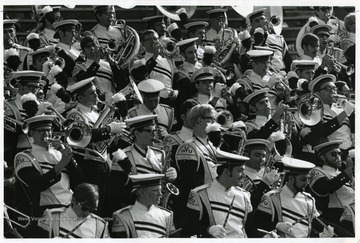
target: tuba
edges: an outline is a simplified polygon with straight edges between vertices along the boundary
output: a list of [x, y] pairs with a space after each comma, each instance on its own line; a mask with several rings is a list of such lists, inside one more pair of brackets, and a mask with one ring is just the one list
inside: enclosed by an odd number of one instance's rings
[[164, 6], [156, 5], [157, 9], [163, 14], [169, 18], [176, 21], [180, 21], [179, 13], [182, 9], [186, 11], [187, 17], [190, 18], [192, 17], [196, 10], [196, 6]]
[[123, 43], [119, 43], [118, 41], [114, 40], [110, 40], [107, 47], [112, 54], [111, 58], [112, 58], [119, 68], [123, 69], [127, 68], [129, 64], [131, 59], [137, 55], [140, 49], [140, 39], [138, 33], [131, 27], [127, 25], [125, 20], [114, 20], [112, 24], [115, 27], [119, 29], [122, 34], [124, 41]]

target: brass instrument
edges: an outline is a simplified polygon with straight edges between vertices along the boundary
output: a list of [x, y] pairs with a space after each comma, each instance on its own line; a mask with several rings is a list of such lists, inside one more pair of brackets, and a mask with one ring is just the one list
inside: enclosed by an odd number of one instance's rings
[[[31, 222], [31, 220], [29, 216], [11, 207], [4, 204], [4, 218], [7, 222], [10, 228], [13, 229], [12, 223], [22, 228], [27, 228]], [[9, 217], [8, 210], [10, 210], [16, 213], [20, 216], [21, 216], [21, 222], [24, 222], [24, 224], [22, 224], [14, 220]]]
[[5, 115], [4, 118], [4, 128], [9, 131], [13, 133], [16, 133], [17, 131], [17, 126], [23, 127], [22, 128], [23, 133], [27, 134], [29, 129], [28, 124], [24, 122], [19, 121], [15, 119]]
[[171, 40], [167, 38], [163, 38], [159, 40], [161, 48], [160, 50], [160, 54], [168, 58], [172, 58], [173, 56], [177, 51], [177, 47], [174, 41]]
[[301, 99], [298, 106], [298, 114], [300, 119], [302, 123], [308, 126], [313, 126], [317, 124], [321, 121], [323, 115], [324, 107], [323, 103], [321, 99], [318, 95], [317, 95], [313, 93], [305, 95], [301, 98]]
[[120, 69], [124, 69], [128, 67], [130, 60], [138, 54], [140, 47], [140, 39], [138, 33], [131, 27], [127, 25], [125, 20], [114, 20], [112, 24], [115, 27], [119, 29], [122, 34], [124, 41], [123, 43], [119, 43], [115, 40], [111, 40], [108, 45], [109, 50], [112, 54], [112, 59], [117, 65]]
[[[91, 160], [98, 161], [103, 163], [107, 162], [105, 160], [100, 153], [95, 150], [91, 149], [78, 145], [62, 142], [60, 138], [59, 137], [55, 137], [53, 138], [45, 138], [44, 140], [49, 143], [57, 143], [63, 145], [68, 146], [74, 149], [73, 153], [81, 156], [85, 156]], [[77, 150], [83, 150], [83, 152], [75, 151]], [[89, 154], [92, 153], [93, 155]]]
[[156, 8], [163, 14], [171, 19], [176, 21], [180, 21], [180, 20], [179, 13], [178, 15], [179, 10], [184, 9], [189, 19], [192, 17], [196, 10], [196, 6], [164, 6], [156, 5]]

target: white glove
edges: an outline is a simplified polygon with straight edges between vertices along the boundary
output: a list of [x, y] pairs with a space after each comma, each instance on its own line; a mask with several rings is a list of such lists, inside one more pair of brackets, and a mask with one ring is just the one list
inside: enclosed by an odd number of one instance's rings
[[311, 131], [312, 130], [308, 127], [303, 128], [300, 132], [300, 136], [303, 138], [308, 135]]
[[351, 115], [352, 111], [353, 112], [355, 105], [355, 104], [350, 101], [346, 101], [345, 105], [344, 110], [348, 116]]
[[320, 238], [330, 238], [334, 236], [334, 228], [331, 226], [329, 224], [326, 228], [325, 226], [323, 232], [322, 231], [319, 235]]
[[275, 231], [271, 231], [262, 238], [280, 238], [280, 236], [278, 234], [277, 235]]
[[169, 179], [170, 181], [174, 181], [177, 177], [177, 173], [174, 167], [169, 167], [165, 173], [165, 177]]
[[222, 96], [222, 91], [225, 87], [226, 89], [226, 85], [221, 83], [217, 83], [215, 84], [214, 93], [214, 97], [216, 97], [221, 98]]
[[113, 133], [117, 134], [121, 134], [123, 130], [124, 130], [126, 126], [125, 122], [112, 122], [106, 125], [109, 127], [110, 127], [110, 132]]
[[48, 110], [48, 106], [49, 108], [52, 104], [49, 102], [43, 102], [39, 104], [38, 105], [38, 110], [37, 114], [39, 114], [39, 115], [44, 113], [51, 112]]
[[291, 223], [287, 222], [280, 222], [276, 224], [276, 228], [279, 232], [280, 231], [284, 233], [287, 233], [293, 230], [293, 227]]
[[328, 42], [332, 42], [331, 41], [335, 43], [333, 44], [335, 44], [339, 43], [341, 39], [340, 36], [333, 34], [334, 35], [330, 35], [328, 38]]
[[279, 180], [280, 176], [280, 174], [277, 169], [273, 169], [269, 172], [264, 174], [263, 179], [263, 180], [267, 185], [271, 185], [275, 182]]
[[285, 134], [281, 131], [276, 131], [278, 132], [274, 132], [270, 135], [269, 140], [269, 141], [274, 142], [281, 141], [279, 140], [284, 140], [285, 138]]
[[221, 225], [214, 225], [210, 227], [208, 231], [210, 235], [216, 238], [225, 238], [226, 234], [226, 232], [225, 228]]

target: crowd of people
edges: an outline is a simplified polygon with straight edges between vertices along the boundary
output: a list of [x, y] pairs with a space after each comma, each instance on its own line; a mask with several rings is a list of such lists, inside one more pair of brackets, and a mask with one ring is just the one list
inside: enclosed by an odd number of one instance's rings
[[177, 10], [178, 20], [159, 15], [144, 18], [145, 31], [139, 33], [116, 15], [114, 6], [94, 6], [93, 13], [97, 25], [86, 31], [77, 19], [62, 19], [60, 7], [43, 6], [35, 12], [38, 23], [21, 44], [17, 38], [18, 20], [7, 17], [5, 11], [3, 20], [4, 46], [4, 167], [7, 175], [4, 179], [4, 199], [6, 206], [4, 221], [4, 237], [45, 238], [157, 238], [166, 237], [189, 238], [258, 238], [355, 237], [355, 176], [354, 172], [355, 150], [355, 12], [348, 13], [343, 20], [335, 17], [331, 6], [313, 6], [313, 14], [296, 37], [297, 59], [290, 55], [286, 39], [274, 31], [272, 23], [266, 17], [266, 8], [258, 9], [246, 15], [247, 27], [229, 26], [225, 7], [209, 9], [207, 21], [193, 21], [184, 8]]

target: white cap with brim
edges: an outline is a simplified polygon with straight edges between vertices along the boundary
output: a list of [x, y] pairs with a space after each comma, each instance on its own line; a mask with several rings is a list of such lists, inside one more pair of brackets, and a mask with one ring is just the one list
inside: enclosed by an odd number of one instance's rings
[[197, 44], [194, 43], [198, 40], [198, 37], [194, 37], [196, 38], [191, 38], [182, 40], [176, 43], [176, 47], [177, 45], [182, 53], [184, 51], [189, 47]]
[[158, 93], [165, 88], [165, 85], [160, 81], [153, 79], [147, 79], [142, 81], [138, 84], [138, 88], [141, 93], [146, 94], [156, 94]]
[[95, 77], [91, 77], [86, 79], [85, 79], [78, 82], [74, 84], [67, 87], [66, 90], [70, 92], [73, 96], [75, 96], [85, 91], [89, 88], [93, 86], [92, 80], [93, 81]]
[[215, 81], [214, 77], [216, 72], [212, 67], [204, 67], [199, 69], [198, 69], [192, 74], [191, 79], [192, 83], [195, 83], [203, 81], [209, 81], [213, 82]]
[[39, 83], [43, 75], [44, 76], [46, 75], [42, 72], [36, 71], [28, 70], [26, 71], [16, 71], [12, 73], [11, 79], [16, 79], [18, 83], [19, 82], [21, 83], [34, 82]]
[[148, 126], [155, 125], [155, 119], [157, 116], [157, 114], [152, 114], [154, 115], [141, 115], [126, 119], [124, 121], [130, 129], [131, 130], [133, 131], [134, 130], [140, 129]]
[[329, 82], [331, 82], [335, 83], [336, 79], [336, 77], [334, 75], [330, 74], [324, 74], [322, 75], [321, 75], [311, 81], [310, 80], [309, 87], [308, 87], [310, 92], [315, 92], [319, 91], [320, 88], [322, 84]]
[[311, 169], [315, 167], [316, 166], [312, 163], [306, 161], [293, 158], [289, 157], [283, 157], [281, 160], [284, 166], [284, 168], [283, 166], [284, 172], [294, 174], [308, 174]]
[[262, 88], [264, 89], [257, 90], [245, 97], [243, 101], [246, 103], [250, 104], [254, 104], [262, 99], [266, 97], [268, 97], [268, 93], [269, 89], [267, 88]]
[[193, 21], [195, 22], [191, 22], [184, 24], [184, 26], [188, 31], [192, 31], [197, 29], [201, 29], [201, 28], [203, 29], [209, 25], [208, 22], [202, 21]]
[[236, 154], [223, 151], [219, 149], [217, 149], [216, 152], [216, 156], [218, 164], [215, 166], [220, 166], [225, 164], [232, 165], [238, 165], [240, 166], [245, 164], [245, 161], [251, 160], [248, 157]]
[[271, 145], [272, 146], [270, 141], [265, 139], [247, 139], [245, 143], [245, 150], [260, 149], [266, 149], [264, 150], [270, 149]]
[[48, 14], [47, 13], [53, 12], [53, 10], [50, 6], [46, 6], [40, 11], [44, 14]]
[[27, 40], [38, 39], [39, 39], [39, 34], [35, 33], [30, 33], [26, 38]]
[[42, 127], [46, 127], [51, 128], [52, 126], [52, 122], [58, 117], [55, 115], [38, 115], [24, 120], [24, 124], [25, 123], [29, 125], [29, 130], [30, 130]]
[[256, 18], [262, 16], [266, 15], [265, 14], [265, 12], [266, 8], [261, 8], [259, 9], [258, 9], [247, 15], [246, 18], [248, 18], [250, 21], [251, 22]]
[[274, 52], [269, 50], [251, 50], [246, 53], [252, 61], [259, 61], [268, 60], [271, 55], [273, 55]]
[[335, 141], [331, 141], [320, 144], [314, 147], [314, 149], [318, 155], [320, 155], [326, 153], [326, 152], [335, 148], [340, 148], [338, 147], [342, 144], [342, 140], [333, 140]]
[[133, 189], [134, 190], [142, 188], [154, 186], [161, 185], [161, 181], [164, 177], [166, 175], [162, 174], [138, 174], [136, 175], [129, 175], [129, 177], [132, 183]]

